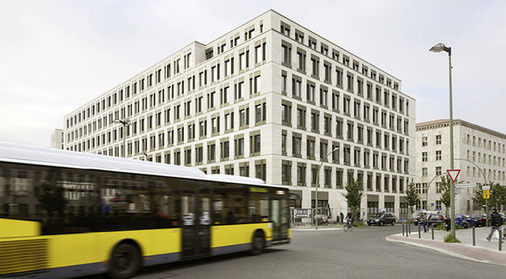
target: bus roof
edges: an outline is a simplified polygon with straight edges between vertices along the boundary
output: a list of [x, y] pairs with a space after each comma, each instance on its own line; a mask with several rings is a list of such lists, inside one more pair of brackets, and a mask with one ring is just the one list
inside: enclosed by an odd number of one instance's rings
[[12, 143], [0, 142], [0, 161], [5, 162], [58, 167], [110, 171], [115, 172], [130, 173], [182, 178], [195, 179], [256, 185], [261, 184], [265, 185], [261, 179], [229, 175], [217, 174], [213, 174], [207, 175], [203, 172], [195, 168], [166, 164], [100, 155], [70, 151], [17, 144]]

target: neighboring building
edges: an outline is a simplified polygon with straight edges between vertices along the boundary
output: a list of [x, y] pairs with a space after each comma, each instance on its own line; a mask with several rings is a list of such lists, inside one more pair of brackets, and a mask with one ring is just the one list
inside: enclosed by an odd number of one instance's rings
[[346, 214], [347, 206], [343, 193], [350, 175], [363, 181], [365, 191], [362, 203], [362, 213], [376, 213], [380, 210], [394, 211], [398, 216], [407, 213], [407, 205], [403, 196], [407, 185], [414, 177], [415, 100], [401, 92], [401, 81], [375, 66], [274, 11], [270, 10], [207, 44], [194, 42], [96, 98], [65, 117], [65, 149], [123, 157], [123, 141], [126, 141], [126, 157], [196, 167], [208, 173], [220, 173], [261, 178], [269, 184], [285, 185], [302, 200], [295, 200], [293, 206], [300, 208], [314, 207], [317, 170], [324, 161], [319, 178], [318, 205], [324, 208], [331, 207], [333, 219], [341, 211]]
[[[461, 169], [460, 173], [457, 179], [457, 183], [477, 183], [475, 188], [464, 188], [456, 187], [455, 207], [456, 213], [467, 214], [476, 213], [483, 210], [482, 205], [473, 203], [474, 190], [485, 182], [482, 171], [485, 173], [486, 183], [505, 185], [506, 179], [505, 170], [506, 146], [506, 135], [459, 119], [453, 121], [454, 131], [454, 169]], [[417, 209], [440, 210], [444, 213], [447, 209], [440, 203], [441, 195], [439, 185], [441, 180], [439, 176], [447, 174], [446, 170], [450, 168], [450, 154], [449, 119], [445, 119], [420, 123], [416, 124], [416, 173], [415, 184], [421, 195], [421, 203]], [[427, 207], [427, 197], [429, 206]]]
[[55, 129], [52, 134], [51, 137], [51, 143], [50, 147], [53, 148], [60, 149], [64, 149], [64, 133], [63, 129]]

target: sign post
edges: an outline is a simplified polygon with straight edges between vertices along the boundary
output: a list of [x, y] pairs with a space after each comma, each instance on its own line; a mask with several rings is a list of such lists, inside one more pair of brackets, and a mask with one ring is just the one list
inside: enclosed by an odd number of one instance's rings
[[451, 148], [451, 167], [452, 169], [448, 169], [447, 172], [450, 177], [452, 181], [451, 185], [450, 186], [451, 194], [450, 192], [451, 198], [451, 209], [450, 213], [451, 213], [450, 218], [451, 232], [451, 236], [455, 238], [456, 237], [455, 230], [455, 183], [459, 174], [461, 170], [459, 169], [453, 169], [454, 166], [453, 163], [453, 125], [450, 119], [451, 139], [452, 137], [451, 145], [450, 150]]

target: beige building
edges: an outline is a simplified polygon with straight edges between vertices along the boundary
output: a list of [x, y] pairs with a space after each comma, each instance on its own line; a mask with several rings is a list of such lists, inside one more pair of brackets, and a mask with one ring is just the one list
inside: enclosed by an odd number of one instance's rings
[[376, 213], [380, 210], [394, 211], [398, 216], [405, 213], [407, 206], [403, 197], [407, 185], [414, 177], [415, 100], [402, 92], [400, 80], [361, 58], [278, 13], [270, 10], [207, 44], [194, 42], [85, 104], [65, 117], [65, 149], [94, 153], [196, 167], [208, 173], [221, 173], [261, 178], [269, 184], [288, 185], [294, 194], [294, 206], [300, 208], [312, 208], [315, 202], [316, 173], [320, 169], [318, 199], [319, 206], [332, 208], [334, 218], [340, 211], [345, 212], [347, 208], [343, 190], [350, 175], [363, 181], [365, 192], [362, 202], [362, 213]]
[[51, 135], [50, 143], [51, 141], [50, 147], [53, 148], [60, 149], [64, 149], [64, 133], [63, 129], [55, 129]]
[[[505, 164], [506, 152], [505, 148], [506, 142], [506, 135], [462, 120], [454, 120], [454, 169], [459, 169], [460, 173], [457, 179], [455, 202], [456, 214], [466, 214], [483, 213], [482, 204], [475, 204], [472, 199], [475, 191], [480, 185], [493, 183], [502, 185], [506, 184]], [[423, 209], [447, 211], [440, 201], [441, 195], [439, 185], [441, 180], [439, 176], [447, 174], [446, 170], [450, 168], [450, 154], [449, 119], [444, 119], [416, 124], [416, 173], [415, 184], [421, 196], [422, 201], [418, 208]], [[459, 183], [464, 184], [477, 185], [474, 187], [459, 187]]]

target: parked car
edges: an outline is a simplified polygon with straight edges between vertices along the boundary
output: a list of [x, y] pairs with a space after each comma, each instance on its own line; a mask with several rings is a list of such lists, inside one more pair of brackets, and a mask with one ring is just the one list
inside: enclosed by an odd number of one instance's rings
[[391, 224], [392, 226], [395, 225], [396, 220], [397, 220], [394, 214], [390, 212], [385, 212], [378, 217], [369, 219], [367, 222], [369, 226], [373, 225], [377, 225], [382, 226], [385, 224]]
[[472, 215], [471, 217], [473, 220], [475, 228], [476, 227], [481, 227], [486, 226], [486, 220], [485, 216], [481, 215]]
[[[422, 210], [418, 212], [416, 216], [413, 220], [414, 220], [414, 225], [418, 225], [419, 222], [421, 226], [423, 223], [423, 219], [427, 219], [427, 216], [433, 215], [439, 213], [436, 211], [430, 211]], [[425, 212], [425, 216], [423, 215]]]
[[444, 223], [445, 219], [447, 219], [445, 215], [441, 214], [431, 214], [428, 219], [427, 222], [427, 226], [429, 227], [433, 226], [436, 227], [440, 225], [442, 223]]
[[473, 227], [475, 224], [474, 220], [472, 219], [470, 215], [458, 214], [455, 219], [457, 225], [463, 228], [466, 228]]

